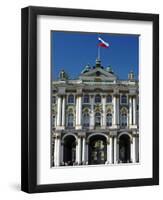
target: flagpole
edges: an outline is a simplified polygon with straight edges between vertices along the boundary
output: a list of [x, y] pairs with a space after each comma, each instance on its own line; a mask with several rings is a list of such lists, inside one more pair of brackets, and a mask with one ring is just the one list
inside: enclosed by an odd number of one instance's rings
[[100, 60], [100, 46], [98, 46], [98, 60]]

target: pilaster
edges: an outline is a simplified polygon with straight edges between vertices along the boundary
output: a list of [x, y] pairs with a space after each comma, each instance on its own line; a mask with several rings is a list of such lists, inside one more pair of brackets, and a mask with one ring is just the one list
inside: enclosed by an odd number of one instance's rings
[[57, 101], [57, 124], [56, 129], [58, 129], [58, 130], [62, 129], [61, 124], [61, 120], [62, 120], [61, 116], [62, 112], [61, 114], [61, 108], [62, 104], [61, 106], [62, 100], [61, 94], [60, 96], [59, 94]]
[[112, 164], [113, 162], [113, 138], [114, 137], [110, 136], [110, 144], [108, 145], [110, 145], [109, 158], [109, 163]]
[[94, 120], [95, 122], [94, 117], [94, 95], [91, 95], [91, 101], [90, 99], [91, 104], [91, 108], [90, 121], [90, 129], [94, 129], [94, 122], [95, 124]]
[[104, 94], [102, 97], [102, 104], [103, 116], [102, 125], [102, 129], [105, 129], [106, 127], [106, 97]]

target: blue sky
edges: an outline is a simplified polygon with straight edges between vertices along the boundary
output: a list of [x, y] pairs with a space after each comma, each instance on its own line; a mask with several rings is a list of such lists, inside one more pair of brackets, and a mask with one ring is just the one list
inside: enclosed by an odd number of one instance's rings
[[[97, 57], [98, 47], [98, 38], [99, 34], [93, 33], [69, 32], [65, 32], [53, 31], [51, 35], [51, 48], [52, 78], [53, 80], [58, 78], [59, 70], [64, 69], [68, 73], [69, 77], [73, 79], [77, 78], [80, 73], [87, 64], [91, 66], [95, 66], [95, 61]], [[108, 48], [101, 48], [101, 60], [102, 66], [106, 67], [111, 65], [113, 70], [116, 75], [118, 75], [119, 79], [127, 79], [129, 71], [133, 70], [137, 79], [138, 75], [138, 52], [139, 46], [138, 39], [139, 35], [129, 35], [111, 34], [100, 34], [100, 37], [105, 41], [109, 43], [110, 47]]]

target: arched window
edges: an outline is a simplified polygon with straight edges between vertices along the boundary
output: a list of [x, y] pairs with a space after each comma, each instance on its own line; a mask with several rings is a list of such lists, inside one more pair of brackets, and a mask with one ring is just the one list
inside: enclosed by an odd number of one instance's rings
[[112, 126], [112, 114], [110, 113], [108, 113], [106, 117], [106, 123], [108, 127]]
[[73, 113], [69, 113], [68, 116], [67, 122], [68, 121], [67, 125], [69, 128], [73, 127], [74, 116]]
[[127, 113], [123, 112], [122, 114], [121, 112], [121, 127], [124, 127], [124, 129], [127, 125]]
[[106, 99], [107, 104], [108, 103], [111, 103], [112, 101], [112, 96], [110, 95], [108, 95]]
[[83, 100], [84, 103], [89, 103], [89, 95], [84, 95]]
[[131, 151], [130, 147], [131, 149], [130, 141], [130, 137], [128, 135], [124, 134], [120, 136], [119, 139], [119, 161], [122, 163], [129, 163], [131, 160]]
[[98, 93], [95, 97], [95, 103], [101, 103], [101, 97]]
[[73, 165], [75, 163], [76, 159], [76, 141], [75, 137], [71, 135], [67, 135], [64, 139], [63, 146], [63, 159], [64, 165]]
[[90, 165], [95, 164], [93, 165], [100, 164], [105, 164], [105, 163], [107, 159], [107, 142], [105, 137], [100, 135], [94, 135], [94, 136], [90, 138], [89, 142], [88, 151], [89, 152], [88, 157], [88, 161]]
[[69, 95], [68, 98], [68, 103], [73, 104], [74, 102], [74, 95]]
[[90, 118], [88, 113], [84, 113], [83, 116], [83, 127], [86, 127], [84, 128], [89, 127], [90, 123]]
[[121, 98], [121, 103], [123, 104], [127, 104], [127, 96], [126, 95], [122, 95]]
[[52, 104], [55, 104], [56, 102], [56, 96], [52, 96]]
[[100, 127], [101, 125], [101, 114], [100, 113], [96, 113], [95, 116], [95, 127]]

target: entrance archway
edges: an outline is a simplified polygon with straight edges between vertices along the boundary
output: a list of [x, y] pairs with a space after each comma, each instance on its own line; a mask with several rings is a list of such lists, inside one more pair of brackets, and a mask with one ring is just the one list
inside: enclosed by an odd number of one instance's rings
[[105, 163], [107, 159], [107, 152], [106, 137], [101, 135], [95, 135], [91, 137], [89, 141], [89, 164], [92, 165], [101, 164], [105, 164]]
[[64, 140], [63, 157], [63, 161], [65, 165], [73, 165], [74, 162], [75, 164], [76, 156], [76, 139], [73, 135], [69, 135], [65, 137]]
[[127, 163], [131, 161], [130, 156], [131, 151], [130, 146], [130, 137], [126, 134], [124, 134], [120, 136], [119, 141], [119, 161], [123, 163]]

